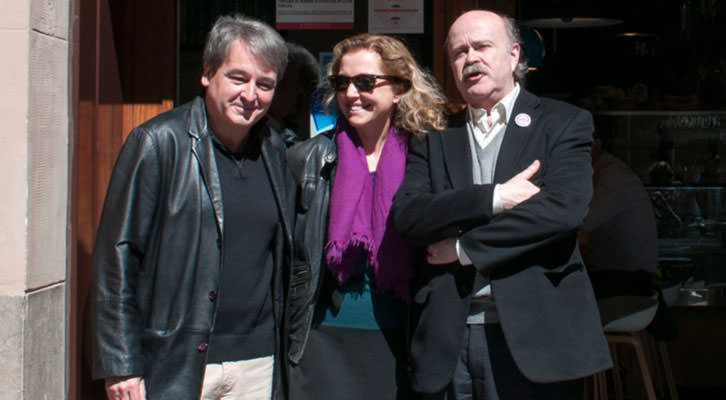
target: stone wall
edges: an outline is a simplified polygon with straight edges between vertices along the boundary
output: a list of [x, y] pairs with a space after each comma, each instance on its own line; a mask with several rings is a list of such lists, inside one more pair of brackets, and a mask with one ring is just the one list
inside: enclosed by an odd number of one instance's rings
[[3, 200], [0, 209], [0, 328], [0, 399], [63, 399], [66, 393], [66, 281], [68, 260], [69, 148], [69, 0], [1, 0], [0, 5], [0, 111], [0, 185]]

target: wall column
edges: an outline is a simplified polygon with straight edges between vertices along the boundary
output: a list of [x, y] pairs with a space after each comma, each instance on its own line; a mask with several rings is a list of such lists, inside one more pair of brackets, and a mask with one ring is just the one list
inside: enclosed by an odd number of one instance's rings
[[6, 0], [0, 10], [0, 46], [3, 50], [0, 61], [0, 108], [2, 115], [0, 119], [0, 180], [3, 202], [0, 212], [0, 313], [3, 317], [0, 327], [0, 354], [4, 355], [0, 368], [0, 399], [60, 399], [65, 397], [66, 377], [66, 291], [69, 166], [68, 69], [69, 42], [68, 37], [69, 2], [61, 0]]

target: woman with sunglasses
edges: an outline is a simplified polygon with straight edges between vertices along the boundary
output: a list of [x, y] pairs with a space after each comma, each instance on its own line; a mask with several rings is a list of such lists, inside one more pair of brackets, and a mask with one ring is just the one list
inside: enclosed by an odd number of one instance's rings
[[321, 399], [404, 399], [409, 397], [406, 368], [406, 315], [413, 269], [413, 248], [397, 236], [388, 221], [389, 209], [394, 195], [404, 176], [409, 134], [419, 135], [444, 128], [444, 100], [432, 78], [421, 70], [401, 41], [384, 35], [362, 34], [344, 40], [336, 45], [328, 69], [326, 106], [334, 105], [338, 113], [337, 127], [289, 149], [289, 165], [296, 181], [298, 197], [295, 233], [295, 260], [289, 279], [288, 316], [289, 396], [290, 400]]

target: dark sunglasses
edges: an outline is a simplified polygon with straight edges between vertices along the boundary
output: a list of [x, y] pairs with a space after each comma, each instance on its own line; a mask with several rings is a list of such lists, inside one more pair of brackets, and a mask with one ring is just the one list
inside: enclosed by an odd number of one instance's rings
[[382, 75], [361, 74], [351, 77], [343, 75], [332, 75], [328, 77], [329, 81], [336, 92], [341, 92], [346, 91], [352, 81], [358, 91], [367, 92], [371, 92], [375, 87], [377, 79], [387, 80], [391, 82], [403, 84], [404, 90], [408, 90], [411, 82], [406, 79], [389, 75]]

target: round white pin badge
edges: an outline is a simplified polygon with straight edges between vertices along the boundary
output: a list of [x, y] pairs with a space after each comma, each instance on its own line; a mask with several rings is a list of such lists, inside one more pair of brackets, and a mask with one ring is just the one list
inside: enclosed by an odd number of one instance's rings
[[524, 113], [519, 113], [521, 114], [516, 115], [515, 120], [516, 125], [520, 126], [521, 127], [528, 127], [531, 123], [531, 118], [528, 114]]

